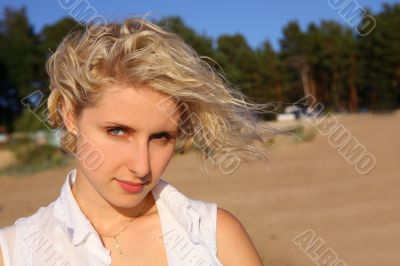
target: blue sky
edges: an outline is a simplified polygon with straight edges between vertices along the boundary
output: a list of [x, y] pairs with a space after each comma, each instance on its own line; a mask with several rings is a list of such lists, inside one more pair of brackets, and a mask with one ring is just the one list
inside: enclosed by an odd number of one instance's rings
[[[345, 20], [341, 17], [338, 11], [331, 8], [327, 0], [285, 0], [267, 1], [255, 0], [239, 1], [217, 0], [213, 1], [205, 0], [200, 1], [180, 0], [156, 0], [138, 1], [118, 0], [112, 1], [84, 0], [101, 15], [109, 19], [121, 18], [133, 15], [142, 15], [148, 12], [152, 12], [152, 17], [160, 18], [164, 16], [177, 15], [183, 18], [186, 24], [198, 32], [214, 38], [222, 34], [231, 34], [240, 33], [244, 35], [251, 46], [255, 48], [266, 40], [270, 40], [274, 47], [278, 49], [283, 27], [289, 20], [297, 20], [304, 29], [311, 22], [318, 22], [322, 19], [332, 19], [346, 25]], [[65, 16], [69, 15], [69, 10], [62, 7], [60, 3], [76, 3], [81, 0], [0, 0], [1, 9], [5, 6], [17, 7], [26, 6], [29, 18], [37, 32], [46, 24], [50, 24]], [[383, 3], [399, 3], [399, 0], [349, 0], [371, 9], [375, 12], [380, 11]]]

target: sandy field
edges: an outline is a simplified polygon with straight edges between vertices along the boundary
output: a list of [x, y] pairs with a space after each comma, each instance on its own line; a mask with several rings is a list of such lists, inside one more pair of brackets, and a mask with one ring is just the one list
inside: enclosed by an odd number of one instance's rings
[[[328, 251], [345, 265], [358, 266], [400, 266], [400, 111], [394, 114], [382, 115], [363, 114], [355, 115], [336, 115], [339, 122], [376, 160], [376, 166], [367, 174], [360, 174], [357, 170], [328, 140], [329, 135], [322, 135], [318, 131], [314, 140], [303, 143], [297, 143], [287, 140], [278, 142], [270, 148], [269, 156], [270, 160], [269, 165], [258, 163], [243, 165], [231, 175], [224, 175], [218, 169], [210, 171], [208, 176], [200, 171], [195, 153], [175, 156], [164, 175], [164, 179], [171, 183], [188, 196], [193, 198], [214, 202], [236, 215], [246, 228], [261, 255], [265, 265], [272, 266], [295, 266], [328, 265], [324, 264], [324, 252]], [[0, 177], [0, 227], [14, 222], [16, 218], [32, 214], [41, 206], [47, 205], [57, 197], [66, 174], [74, 165], [69, 165], [28, 176], [14, 177]], [[305, 232], [311, 232], [308, 238], [295, 238]]]

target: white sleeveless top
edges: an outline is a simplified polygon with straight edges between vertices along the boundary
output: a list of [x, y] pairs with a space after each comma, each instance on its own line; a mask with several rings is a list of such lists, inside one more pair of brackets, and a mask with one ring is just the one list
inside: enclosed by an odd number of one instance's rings
[[[0, 229], [0, 242], [5, 266], [69, 265], [91, 265], [96, 266], [111, 265], [110, 251], [104, 247], [98, 234], [90, 222], [83, 213], [77, 203], [72, 193], [71, 188], [76, 176], [76, 169], [72, 169], [68, 174], [59, 197], [46, 207], [42, 207], [34, 214], [28, 217], [20, 218], [12, 225]], [[181, 265], [202, 265], [206, 266], [223, 265], [217, 257], [216, 234], [217, 204], [191, 199], [185, 196], [170, 184], [160, 178], [159, 183], [151, 190], [158, 210], [163, 234], [159, 238], [163, 242], [167, 255], [168, 265], [176, 266]]]

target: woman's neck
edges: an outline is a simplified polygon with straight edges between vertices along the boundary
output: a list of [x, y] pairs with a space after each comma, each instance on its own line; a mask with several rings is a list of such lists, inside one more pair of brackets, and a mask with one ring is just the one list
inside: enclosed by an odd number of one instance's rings
[[75, 181], [71, 189], [75, 199], [84, 214], [99, 233], [107, 234], [111, 234], [115, 233], [123, 226], [140, 215], [142, 217], [148, 216], [157, 212], [157, 208], [153, 197], [150, 191], [143, 199], [143, 200], [134, 207], [130, 208], [123, 208], [114, 206], [104, 199], [93, 187], [87, 180], [86, 178], [77, 175]]

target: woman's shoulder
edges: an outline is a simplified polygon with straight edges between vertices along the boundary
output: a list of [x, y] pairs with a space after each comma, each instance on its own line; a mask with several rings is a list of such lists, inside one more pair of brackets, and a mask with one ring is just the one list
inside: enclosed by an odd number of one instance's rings
[[[30, 215], [32, 216], [18, 218], [14, 223], [0, 228], [0, 266], [4, 265], [8, 266], [9, 265], [13, 265], [13, 263], [12, 259], [14, 256], [14, 248], [17, 241], [18, 229], [20, 225], [22, 225], [28, 221], [33, 219], [34, 215]], [[30, 227], [25, 227], [28, 228]]]
[[217, 210], [217, 250], [218, 256], [223, 264], [234, 265], [262, 265], [261, 259], [258, 254], [254, 245], [245, 228], [238, 218], [228, 210], [218, 207]]
[[2, 253], [1, 244], [0, 246], [0, 266], [4, 266], [4, 262]]
[[159, 195], [162, 201], [180, 224], [185, 228], [193, 242], [202, 242], [209, 248], [214, 258], [214, 265], [263, 265], [252, 242], [243, 225], [236, 216], [227, 210], [220, 207], [214, 202], [197, 199], [187, 196], [170, 184], [166, 182], [162, 181], [155, 191], [156, 197]]
[[34, 213], [28, 216], [18, 218], [13, 224], [0, 228], [0, 246], [2, 254], [2, 258], [4, 266], [17, 265], [23, 261], [30, 257], [31, 252], [37, 248], [42, 248], [42, 245], [57, 235], [56, 231], [60, 224], [58, 220], [54, 219], [54, 202], [46, 206], [41, 207]]
[[44, 227], [52, 221], [53, 213], [53, 202], [47, 206], [40, 207], [36, 212], [30, 215], [18, 218], [13, 222], [15, 223], [0, 228], [0, 236], [3, 240], [3, 242], [7, 241], [8, 242], [13, 242], [17, 235], [17, 230], [20, 235], [24, 233], [28, 233]]
[[[222, 265], [218, 260], [216, 253], [216, 215], [217, 207], [216, 203], [205, 201], [188, 196], [173, 185], [165, 181], [161, 181], [154, 191], [156, 201], [160, 214], [161, 221], [166, 242], [167, 252], [171, 258], [172, 264], [175, 265], [174, 262], [178, 265], [183, 262], [179, 259], [185, 257], [188, 259], [195, 255], [199, 259], [199, 263], [210, 265]], [[192, 265], [193, 261], [187, 264]], [[189, 252], [190, 256], [185, 253]]]
[[52, 203], [46, 206], [42, 206], [37, 209], [33, 214], [26, 216], [18, 218], [15, 221], [11, 226], [15, 226], [19, 225], [26, 226], [30, 226], [35, 223], [40, 222], [45, 222], [52, 218], [54, 208], [54, 204], [55, 202]]
[[10, 225], [0, 228], [0, 266], [7, 265], [5, 266], [12, 265], [11, 262], [12, 254], [11, 252], [15, 242], [16, 228], [15, 230], [16, 225], [14, 225], [16, 224]]

